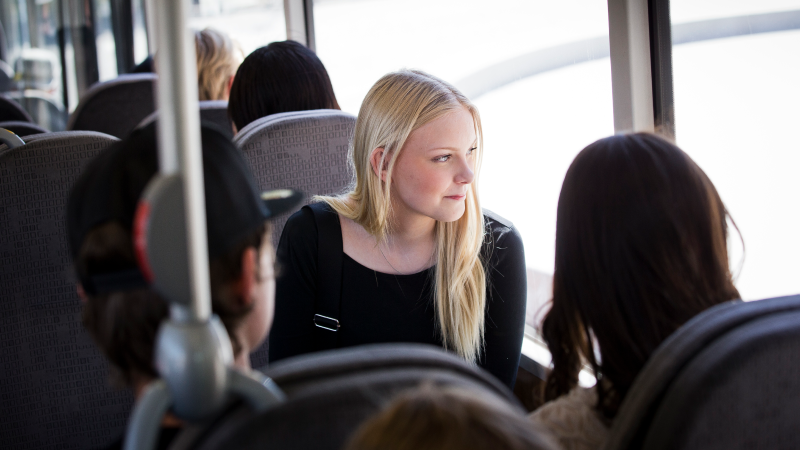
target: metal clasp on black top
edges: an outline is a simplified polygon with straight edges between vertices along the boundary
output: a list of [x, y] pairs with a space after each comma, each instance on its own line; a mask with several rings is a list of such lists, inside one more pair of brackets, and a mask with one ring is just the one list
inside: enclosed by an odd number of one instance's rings
[[314, 319], [314, 323], [317, 327], [325, 329], [331, 331], [336, 332], [340, 326], [339, 321], [336, 319], [320, 315], [321, 314], [315, 314]]

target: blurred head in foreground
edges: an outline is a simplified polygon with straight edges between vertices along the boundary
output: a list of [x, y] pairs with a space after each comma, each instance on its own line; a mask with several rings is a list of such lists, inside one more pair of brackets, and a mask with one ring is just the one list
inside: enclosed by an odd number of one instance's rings
[[523, 412], [497, 398], [482, 393], [461, 388], [435, 386], [428, 384], [399, 395], [381, 413], [364, 423], [354, 434], [345, 449], [350, 450], [548, 450], [556, 448], [549, 437], [538, 429], [524, 416]]

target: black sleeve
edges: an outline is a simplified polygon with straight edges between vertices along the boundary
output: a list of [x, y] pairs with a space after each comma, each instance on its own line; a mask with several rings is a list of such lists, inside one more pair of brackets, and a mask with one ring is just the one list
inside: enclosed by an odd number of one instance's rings
[[269, 362], [297, 355], [315, 351], [313, 316], [316, 296], [317, 265], [317, 230], [313, 212], [307, 208], [303, 208], [290, 217], [285, 226], [280, 239], [277, 252], [278, 274], [276, 285], [275, 312], [273, 324], [269, 336]]
[[485, 345], [481, 366], [513, 390], [519, 364], [526, 315], [527, 279], [523, 244], [518, 231], [511, 225], [507, 226], [490, 218], [491, 238], [485, 248], [488, 255], [488, 263], [486, 267], [487, 285], [487, 306], [485, 326]]

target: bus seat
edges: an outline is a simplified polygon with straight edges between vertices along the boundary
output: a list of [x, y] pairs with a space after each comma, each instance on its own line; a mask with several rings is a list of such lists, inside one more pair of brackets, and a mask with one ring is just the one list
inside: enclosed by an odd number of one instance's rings
[[[250, 123], [237, 133], [233, 141], [244, 153], [259, 186], [263, 191], [287, 188], [295, 189], [303, 193], [304, 197], [300, 205], [306, 205], [314, 195], [333, 194], [343, 192], [351, 181], [348, 159], [348, 148], [355, 126], [355, 116], [336, 110], [322, 109], [282, 113], [266, 116]], [[272, 219], [272, 241], [275, 249], [285, 224], [295, 210]], [[261, 367], [268, 365], [268, 341], [250, 354], [253, 367]]]
[[[313, 195], [333, 194], [343, 192], [352, 180], [347, 157], [349, 143], [355, 127], [355, 116], [338, 110], [323, 110], [325, 109], [282, 113], [266, 116], [247, 125], [234, 137], [234, 142], [244, 153], [262, 190], [290, 188], [302, 191], [305, 197], [301, 205], [307, 204]], [[285, 222], [296, 211], [292, 211], [273, 220], [273, 243], [276, 247]]]
[[154, 86], [158, 76], [152, 73], [122, 74], [115, 79], [95, 84], [83, 97], [75, 111], [70, 116], [67, 125], [67, 130], [85, 130], [102, 132], [122, 139], [133, 130], [141, 121], [155, 110], [154, 93]]
[[796, 433], [797, 418], [800, 412], [800, 317], [800, 295], [750, 302], [730, 302], [713, 307], [693, 318], [666, 340], [651, 357], [627, 394], [613, 423], [605, 449], [693, 449], [800, 448], [800, 435]]
[[0, 449], [89, 448], [102, 446], [122, 432], [132, 404], [131, 394], [125, 390], [112, 390], [108, 384], [109, 369], [105, 360], [81, 325], [79, 300], [64, 228], [67, 195], [75, 179], [91, 158], [118, 139], [104, 134], [83, 131], [49, 133], [30, 136], [25, 145], [11, 149], [0, 148], [0, 335]]
[[233, 139], [233, 134], [232, 123], [228, 115], [228, 102], [224, 100], [199, 101], [200, 113], [200, 117], [202, 121], [210, 122], [218, 126], [225, 134], [228, 138]]
[[[199, 101], [200, 117], [201, 121], [214, 124], [230, 139], [233, 139], [233, 132], [232, 125], [227, 112], [228, 102], [223, 100], [216, 100], [212, 101]], [[159, 111], [154, 111], [141, 121], [136, 128], [142, 128], [156, 120]]]
[[16, 134], [21, 137], [23, 137], [35, 134], [48, 133], [49, 131], [35, 123], [23, 121], [0, 121], [0, 128], [6, 129]]
[[429, 382], [442, 385], [452, 385], [474, 390], [476, 395], [496, 396], [520, 409], [520, 414], [524, 413], [514, 395], [503, 385], [488, 373], [437, 347], [419, 344], [374, 344], [296, 356], [273, 364], [265, 374], [278, 384], [287, 396], [287, 402], [261, 414], [247, 414], [243, 406], [214, 421], [213, 429], [205, 428], [202, 433], [197, 430], [186, 430], [187, 434], [201, 437], [202, 439], [181, 439], [182, 448], [191, 448], [207, 450], [232, 448], [243, 449], [268, 448], [278, 450], [339, 450], [362, 421], [380, 410], [398, 392]]
[[15, 100], [4, 94], [0, 94], [0, 121], [13, 121], [34, 122], [29, 113]]

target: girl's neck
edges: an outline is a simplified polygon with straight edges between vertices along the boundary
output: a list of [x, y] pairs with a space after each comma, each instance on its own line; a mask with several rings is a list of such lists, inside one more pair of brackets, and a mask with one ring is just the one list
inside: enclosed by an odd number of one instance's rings
[[432, 218], [415, 212], [409, 211], [405, 208], [396, 205], [392, 210], [392, 215], [389, 221], [391, 225], [389, 230], [387, 230], [386, 240], [389, 247], [400, 247], [411, 248], [419, 246], [427, 246], [431, 244], [435, 241], [435, 231], [436, 221]]

